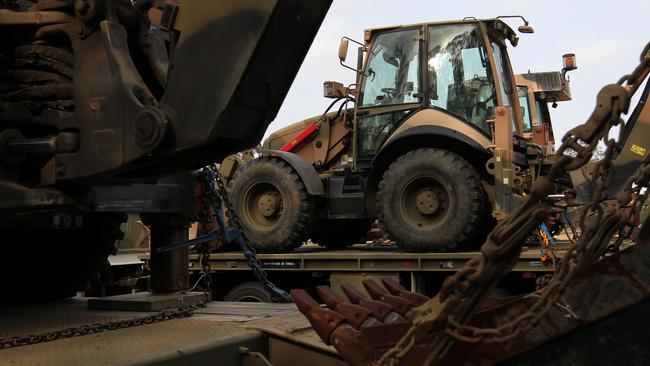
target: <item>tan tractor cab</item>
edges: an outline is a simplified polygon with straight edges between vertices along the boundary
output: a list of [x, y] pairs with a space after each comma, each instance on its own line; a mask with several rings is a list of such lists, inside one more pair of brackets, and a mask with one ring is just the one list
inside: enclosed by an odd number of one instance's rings
[[566, 73], [577, 68], [575, 61], [575, 54], [564, 54], [564, 68], [560, 71], [528, 73], [514, 75], [518, 90], [520, 107], [522, 112], [524, 136], [539, 145], [548, 148], [547, 153], [553, 153], [555, 139], [548, 106], [550, 104], [555, 108], [558, 102], [568, 101], [572, 100], [570, 85], [570, 80], [566, 77]]
[[[357, 73], [356, 83], [348, 86], [335, 82], [324, 82], [324, 95], [334, 100], [323, 114], [290, 125], [272, 134], [262, 145], [262, 156], [238, 169], [228, 186], [231, 198], [247, 236], [258, 250], [270, 252], [291, 250], [309, 238], [326, 247], [341, 247], [356, 243], [367, 231], [373, 219], [379, 218], [385, 230], [402, 248], [413, 251], [445, 252], [480, 242], [494, 221], [513, 209], [537, 170], [545, 149], [526, 139], [517, 88], [505, 44], [517, 45], [516, 32], [499, 18], [483, 20], [466, 18], [461, 20], [365, 29], [363, 43], [343, 37], [339, 50], [340, 63]], [[350, 41], [359, 44], [356, 68], [345, 64]], [[519, 32], [532, 33], [532, 29], [525, 20]]]

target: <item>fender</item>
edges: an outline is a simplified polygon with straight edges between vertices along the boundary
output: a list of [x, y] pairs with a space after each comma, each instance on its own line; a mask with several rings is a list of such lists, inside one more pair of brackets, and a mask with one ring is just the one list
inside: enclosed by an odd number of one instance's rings
[[262, 156], [265, 157], [281, 159], [291, 166], [297, 173], [304, 183], [308, 193], [314, 196], [320, 196], [324, 195], [324, 189], [323, 184], [317, 172], [313, 166], [296, 154], [277, 150], [261, 150]]
[[[475, 140], [461, 132], [453, 129], [435, 125], [420, 125], [404, 131], [395, 136], [391, 136], [386, 144], [378, 152], [373, 161], [373, 167], [382, 157], [382, 153], [395, 148], [396, 144], [401, 144], [408, 139], [415, 138], [420, 139], [418, 147], [441, 147], [457, 153], [458, 155], [467, 157], [467, 154], [473, 155], [482, 154], [492, 155], [487, 148]], [[521, 166], [527, 166], [528, 163], [525, 154], [513, 150], [512, 157], [514, 163]], [[471, 151], [456, 151], [452, 145], [457, 144], [457, 142], [463, 143], [472, 149]], [[440, 138], [440, 140], [430, 141], [425, 141], [425, 137], [434, 138]], [[476, 167], [480, 171], [483, 167]]]
[[486, 148], [480, 144], [480, 143], [459, 131], [445, 127], [434, 125], [420, 125], [408, 129], [396, 135], [392, 135], [389, 140], [378, 152], [373, 161], [373, 166], [379, 158], [380, 159], [384, 152], [394, 148], [394, 144], [399, 144], [404, 141], [404, 139], [414, 136], [423, 137], [434, 137], [439, 136], [443, 141], [436, 141], [435, 145], [445, 146], [445, 141], [451, 141], [456, 140], [465, 143], [476, 150], [489, 155], [489, 153]]

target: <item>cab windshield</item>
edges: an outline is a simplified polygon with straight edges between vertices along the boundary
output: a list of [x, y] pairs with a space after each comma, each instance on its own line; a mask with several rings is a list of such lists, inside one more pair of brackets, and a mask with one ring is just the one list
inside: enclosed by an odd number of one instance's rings
[[499, 74], [497, 86], [491, 72], [489, 55], [478, 24], [454, 24], [450, 25], [431, 25], [428, 30], [427, 63], [427, 78], [428, 96], [431, 106], [442, 109], [464, 120], [485, 133], [491, 136], [491, 130], [487, 122], [494, 114], [494, 108], [497, 104], [497, 87], [503, 96], [503, 105], [510, 105], [508, 92], [512, 89], [505, 86], [507, 66], [502, 47], [493, 41], [489, 46], [495, 58], [495, 68]]
[[490, 62], [479, 26], [475, 24], [459, 24], [455, 25], [433, 25], [428, 28], [428, 59], [427, 63], [428, 97], [431, 105], [445, 110], [468, 122], [489, 135], [490, 131], [487, 121], [493, 114], [493, 110], [497, 102], [495, 84], [490, 71]]
[[419, 28], [387, 32], [378, 35], [373, 42], [368, 58], [364, 79], [360, 95], [360, 108], [386, 105], [420, 103], [419, 84]]

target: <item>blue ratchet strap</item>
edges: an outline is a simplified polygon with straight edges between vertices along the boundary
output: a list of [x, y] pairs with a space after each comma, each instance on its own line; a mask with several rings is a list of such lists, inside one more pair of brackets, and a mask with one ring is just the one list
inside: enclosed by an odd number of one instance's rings
[[577, 234], [575, 230], [573, 220], [567, 209], [565, 208], [563, 212], [564, 218], [566, 221], [571, 231], [572, 237], [574, 241], [577, 241], [578, 239]]
[[545, 223], [544, 222], [539, 226], [538, 231], [541, 231], [543, 235], [547, 237], [548, 243], [547, 247], [544, 242], [540, 242], [541, 246], [540, 248], [542, 255], [542, 262], [545, 262], [548, 258], [548, 248], [551, 248], [551, 256], [554, 263], [556, 260], [556, 254], [555, 250], [556, 244], [554, 237], [552, 236]]
[[224, 224], [225, 220], [222, 211], [216, 211], [217, 221], [219, 225], [219, 229], [211, 231], [207, 234], [194, 238], [163, 246], [156, 249], [156, 253], [163, 253], [190, 246], [202, 244], [215, 240], [222, 240], [226, 242], [231, 242], [241, 236], [239, 231], [235, 228], [230, 227]]
[[552, 236], [545, 223], [543, 223], [540, 225], [540, 229], [545, 233], [548, 238], [549, 242], [549, 247], [555, 247], [556, 245], [556, 243], [553, 236]]

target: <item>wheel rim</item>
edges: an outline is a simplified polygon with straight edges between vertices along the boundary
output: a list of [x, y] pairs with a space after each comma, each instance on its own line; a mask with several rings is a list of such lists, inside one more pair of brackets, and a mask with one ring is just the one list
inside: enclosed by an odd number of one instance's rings
[[256, 296], [252, 295], [246, 295], [241, 297], [235, 302], [249, 302], [260, 303], [264, 303], [264, 301], [260, 298]]
[[243, 219], [250, 225], [252, 229], [264, 231], [271, 231], [280, 222], [283, 212], [283, 201], [281, 192], [276, 186], [268, 182], [259, 182], [250, 186], [243, 197]]
[[404, 220], [412, 229], [420, 231], [428, 231], [438, 226], [445, 221], [449, 214], [451, 203], [451, 197], [447, 188], [439, 180], [432, 176], [418, 176], [410, 180], [404, 185], [400, 195], [399, 207]]

